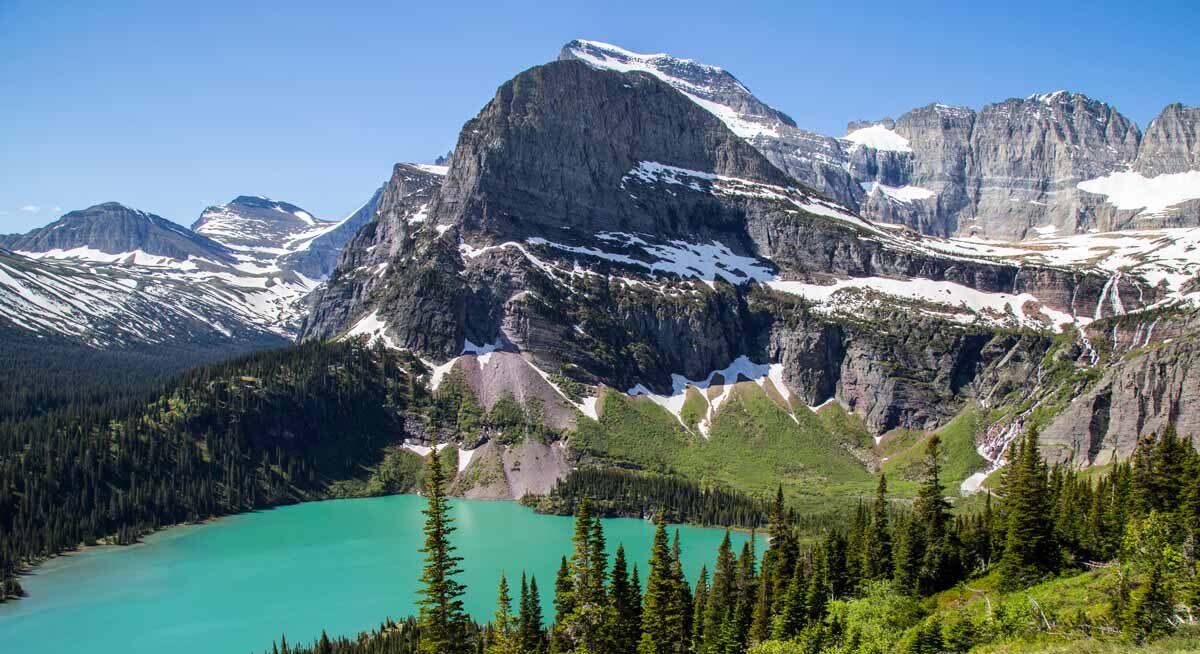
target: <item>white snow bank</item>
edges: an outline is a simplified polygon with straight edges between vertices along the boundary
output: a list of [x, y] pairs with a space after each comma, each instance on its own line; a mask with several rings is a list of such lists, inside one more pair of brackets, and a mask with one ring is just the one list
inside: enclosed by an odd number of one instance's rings
[[375, 311], [359, 320], [346, 334], [346, 338], [352, 338], [366, 336], [369, 344], [373, 344], [376, 340], [381, 339], [386, 346], [392, 349], [400, 349], [386, 333], [389, 326], [379, 315], [378, 308]]
[[1079, 183], [1076, 187], [1086, 192], [1106, 196], [1108, 202], [1120, 210], [1140, 210], [1136, 216], [1152, 217], [1165, 214], [1168, 207], [1193, 199], [1200, 198], [1200, 171], [1193, 170], [1181, 173], [1164, 174], [1149, 178], [1135, 172], [1115, 172], [1105, 176]]
[[1051, 321], [1055, 330], [1060, 332], [1064, 325], [1073, 323], [1077, 320], [1066, 313], [1045, 307], [1033, 294], [989, 293], [951, 282], [918, 278], [907, 280], [878, 277], [861, 277], [837, 280], [831, 286], [794, 281], [771, 280], [766, 283], [769, 287], [784, 292], [801, 296], [815, 303], [826, 304], [835, 299], [835, 294], [848, 289], [866, 289], [905, 299], [928, 302], [966, 310], [974, 314], [1011, 315], [1020, 323], [1042, 327], [1041, 321], [1025, 313], [1024, 306], [1031, 301]]
[[458, 472], [461, 473], [467, 468], [473, 458], [476, 450], [467, 450], [460, 448], [458, 450]]
[[843, 136], [842, 139], [849, 141], [858, 146], [864, 146], [883, 151], [912, 152], [909, 141], [895, 132], [882, 125], [873, 125], [873, 126], [856, 129]]
[[414, 164], [414, 167], [433, 174], [441, 176], [444, 176], [448, 174], [448, 166], [443, 165], [425, 164]]
[[[432, 452], [433, 448], [422, 445], [412, 444], [405, 442], [402, 447], [423, 457], [428, 455]], [[436, 445], [437, 452], [440, 452], [451, 444], [449, 443], [441, 443]]]
[[960, 492], [965, 495], [972, 494], [980, 491], [983, 483], [990, 474], [992, 470], [977, 472], [971, 475], [960, 484]]
[[868, 182], [861, 185], [864, 190], [869, 194], [881, 193], [895, 200], [902, 202], [911, 202], [925, 200], [933, 197], [937, 194], [932, 190], [917, 186], [907, 185], [900, 187], [889, 186], [876, 182]]
[[652, 273], [664, 273], [675, 274], [685, 278], [698, 278], [711, 285], [720, 277], [735, 285], [751, 280], [764, 281], [774, 276], [769, 267], [758, 259], [735, 254], [725, 245], [716, 241], [705, 243], [690, 243], [680, 240], [674, 240], [667, 243], [651, 244], [636, 236], [622, 233], [605, 232], [597, 235], [600, 239], [625, 245], [639, 247], [656, 260], [647, 261], [625, 254], [607, 252], [593, 247], [571, 246], [552, 242], [540, 237], [529, 238], [528, 243], [643, 268]]
[[[695, 103], [718, 118], [737, 135], [743, 138], [751, 138], [757, 136], [778, 136], [779, 121], [771, 117], [753, 115], [739, 112], [730, 106], [713, 101], [715, 89], [674, 76], [669, 72], [681, 65], [694, 66], [715, 75], [725, 75], [721, 68], [702, 64], [691, 60], [674, 57], [664, 53], [648, 54], [635, 53], [611, 44], [595, 41], [579, 40], [585, 47], [571, 49], [573, 55], [593, 67], [625, 73], [634, 72], [646, 73], [658, 78], [680, 91]], [[748, 90], [742, 85], [740, 89], [750, 95]]]

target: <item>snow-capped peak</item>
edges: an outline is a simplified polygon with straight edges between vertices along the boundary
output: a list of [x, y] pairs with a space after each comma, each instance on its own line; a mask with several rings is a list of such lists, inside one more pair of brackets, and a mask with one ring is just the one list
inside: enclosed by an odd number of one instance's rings
[[1027, 100], [1040, 102], [1049, 105], [1059, 101], [1070, 96], [1070, 92], [1066, 90], [1059, 90], [1048, 93], [1036, 94], [1029, 95]]

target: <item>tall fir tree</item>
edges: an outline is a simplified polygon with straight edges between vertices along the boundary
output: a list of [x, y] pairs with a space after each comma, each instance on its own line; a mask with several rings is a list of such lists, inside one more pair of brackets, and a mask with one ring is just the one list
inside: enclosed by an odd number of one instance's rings
[[455, 577], [461, 572], [459, 565], [461, 558], [454, 555], [455, 548], [450, 541], [450, 536], [455, 530], [445, 494], [445, 475], [438, 450], [434, 447], [428, 460], [426, 487], [427, 507], [422, 513], [427, 517], [424, 528], [425, 544], [419, 551], [425, 555], [424, 569], [420, 579], [418, 625], [421, 631], [420, 651], [429, 654], [452, 654], [463, 651], [465, 646], [465, 628], [467, 621], [461, 598], [465, 591], [464, 587]]
[[705, 650], [705, 644], [704, 637], [705, 633], [704, 624], [709, 591], [707, 566], [702, 566], [693, 594], [693, 609], [691, 633], [691, 652], [701, 652]]
[[892, 574], [892, 545], [888, 513], [886, 476], [881, 474], [877, 487], [869, 521], [864, 526], [861, 566], [861, 575], [864, 580], [871, 581], [890, 578]]
[[678, 590], [672, 570], [672, 558], [663, 518], [659, 516], [652, 544], [646, 590], [643, 601], [642, 631], [637, 650], [638, 654], [676, 654], [684, 651], [688, 644], [679, 640], [683, 616], [678, 613], [679, 607], [677, 600]]
[[[515, 626], [512, 611], [510, 590], [505, 576], [502, 572], [499, 582], [497, 600], [497, 609], [491, 624], [490, 639], [486, 648], [486, 654], [519, 654], [519, 635]], [[524, 577], [522, 581], [524, 590]]]
[[737, 563], [732, 551], [730, 535], [727, 530], [718, 550], [705, 612], [703, 638], [708, 652], [715, 652], [720, 637], [722, 625], [731, 616], [736, 598]]
[[623, 546], [618, 545], [614, 559], [610, 594], [613, 607], [613, 623], [608, 630], [611, 636], [611, 644], [614, 654], [632, 654], [636, 649], [640, 636], [640, 599], [636, 589], [632, 587]]
[[1030, 429], [1014, 452], [1009, 470], [1005, 477], [1003, 490], [1006, 525], [1005, 546], [998, 566], [1002, 589], [1013, 590], [1027, 586], [1058, 569], [1060, 551], [1054, 539], [1054, 528], [1048, 491], [1046, 467], [1040, 455], [1037, 430]]

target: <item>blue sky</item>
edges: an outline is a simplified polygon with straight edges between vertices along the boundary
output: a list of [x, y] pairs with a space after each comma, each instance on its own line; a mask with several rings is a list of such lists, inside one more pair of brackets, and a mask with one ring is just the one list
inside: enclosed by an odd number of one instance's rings
[[840, 136], [848, 119], [893, 116], [934, 101], [978, 107], [1009, 97], [1065, 88], [1106, 100], [1143, 127], [1168, 103], [1200, 104], [1199, 2], [1033, 4], [1029, 3], [879, 3], [619, 2], [460, 3], [154, 2], [58, 3], [0, 0], [0, 232], [26, 231], [70, 210], [113, 199], [190, 225], [204, 207], [243, 194], [265, 195], [297, 204], [324, 218], [341, 218], [362, 203], [398, 161], [428, 161], [452, 147], [461, 125], [485, 104], [499, 84], [525, 68], [554, 59], [563, 44], [576, 36], [612, 42], [639, 52], [668, 52], [728, 68], [762, 99], [791, 115], [803, 127]]

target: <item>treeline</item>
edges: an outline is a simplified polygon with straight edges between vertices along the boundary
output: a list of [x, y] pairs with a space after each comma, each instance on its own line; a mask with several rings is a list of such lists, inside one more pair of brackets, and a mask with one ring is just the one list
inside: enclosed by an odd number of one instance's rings
[[593, 513], [602, 517], [662, 518], [669, 522], [749, 528], [766, 526], [770, 504], [731, 489], [702, 487], [695, 482], [682, 477], [651, 474], [615, 468], [584, 468], [572, 471], [545, 496], [527, 496], [524, 502], [539, 512], [560, 515], [573, 515], [581, 501], [588, 499]]
[[160, 526], [320, 497], [331, 480], [356, 477], [382, 457], [385, 447], [404, 438], [404, 415], [413, 403], [428, 407], [432, 402], [412, 373], [402, 354], [345, 343], [311, 343], [292, 348], [264, 352], [187, 372], [148, 401], [140, 393], [99, 406], [71, 406], [53, 412], [0, 422], [0, 587], [0, 597], [21, 593], [14, 573], [40, 558], [104, 539], [125, 544]]
[[[890, 652], [921, 654], [964, 652], [980, 644], [1015, 638], [1054, 624], [1059, 637], [1108, 638], [1139, 644], [1168, 635], [1193, 619], [1200, 606], [1196, 538], [1200, 531], [1200, 458], [1188, 442], [1170, 432], [1141, 442], [1132, 460], [1095, 483], [1068, 470], [1049, 467], [1040, 455], [1036, 433], [1027, 434], [1015, 447], [1001, 483], [1000, 499], [972, 516], [952, 517], [939, 476], [937, 437], [929, 441], [919, 493], [910, 510], [898, 515], [889, 510], [886, 480], [881, 476], [874, 501], [861, 507], [851, 522], [806, 545], [786, 514], [781, 490], [771, 507], [770, 545], [759, 560], [750, 541], [736, 553], [727, 538], [693, 584], [682, 576], [678, 533], [672, 543], [661, 520], [657, 524], [643, 593], [636, 566], [629, 571], [621, 546], [609, 562], [602, 525], [585, 498], [578, 500], [572, 553], [562, 559], [554, 587], [554, 616], [546, 626], [536, 605], [536, 580], [522, 584], [515, 613], [506, 578], [501, 578], [495, 618], [487, 625], [473, 625], [462, 611], [463, 586], [454, 579], [460, 570], [436, 465], [431, 469], [420, 612], [402, 642], [385, 632], [295, 649], [291, 652], [390, 652], [524, 654], [584, 652], [623, 654], [756, 654]], [[921, 601], [966, 580], [989, 575], [1006, 591], [1016, 591], [1090, 564], [1118, 568], [1108, 610], [1102, 615], [1078, 613], [1060, 616], [1039, 608], [1037, 617], [997, 598], [997, 606], [977, 618], [956, 611], [938, 612], [936, 601]]]

